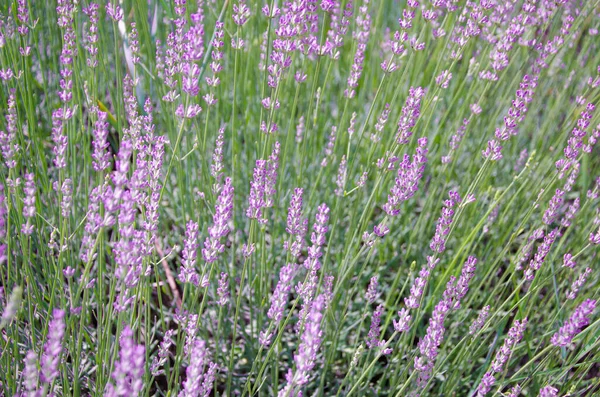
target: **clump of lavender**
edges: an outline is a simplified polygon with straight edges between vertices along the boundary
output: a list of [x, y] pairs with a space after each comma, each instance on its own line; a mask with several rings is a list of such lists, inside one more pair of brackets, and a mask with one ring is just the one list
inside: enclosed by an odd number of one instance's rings
[[581, 332], [583, 328], [589, 324], [591, 316], [595, 310], [597, 300], [587, 299], [577, 307], [571, 316], [557, 332], [551, 337], [551, 342], [554, 346], [561, 347], [567, 346], [571, 344], [574, 337]]
[[478, 315], [478, 317], [474, 320], [469, 329], [469, 334], [473, 335], [477, 333], [483, 326], [488, 317], [489, 313], [490, 307], [491, 306], [487, 305], [482, 308], [482, 309]]
[[193, 221], [189, 221], [186, 227], [186, 235], [182, 257], [182, 265], [179, 274], [179, 280], [183, 283], [191, 283], [198, 287], [199, 281], [199, 276], [195, 269], [198, 244], [198, 224]]
[[549, 252], [551, 247], [558, 235], [558, 229], [554, 229], [544, 237], [543, 243], [539, 246], [534, 258], [530, 261], [528, 269], [525, 271], [525, 275], [526, 279], [530, 281], [533, 280], [536, 271], [540, 269], [545, 260], [545, 259]]
[[16, 158], [20, 148], [16, 138], [17, 128], [17, 117], [16, 104], [15, 91], [11, 89], [7, 101], [6, 126], [6, 131], [0, 131], [0, 148], [2, 157], [7, 168], [15, 168], [17, 164]]
[[48, 327], [48, 333], [41, 361], [41, 380], [49, 386], [59, 374], [59, 366], [63, 349], [63, 340], [65, 333], [65, 311], [58, 309], [54, 309], [52, 315], [52, 319]]
[[216, 364], [210, 361], [209, 353], [205, 342], [200, 339], [195, 339], [189, 353], [189, 364], [186, 370], [186, 379], [182, 385], [182, 389], [179, 394], [179, 397], [185, 397], [200, 396], [205, 397], [209, 396], [212, 390], [217, 368]]
[[592, 269], [588, 267], [585, 271], [580, 274], [576, 280], [572, 283], [570, 291], [566, 294], [567, 299], [574, 300], [577, 296], [580, 290], [583, 286], [592, 272]]
[[477, 396], [480, 397], [485, 396], [492, 388], [496, 381], [496, 380], [494, 375], [502, 372], [505, 365], [515, 348], [522, 338], [527, 324], [527, 317], [522, 320], [515, 320], [503, 344], [498, 350], [490, 368], [484, 375], [477, 389]]
[[135, 344], [133, 336], [133, 332], [129, 327], [125, 327], [121, 334], [119, 344], [120, 348], [119, 359], [115, 364], [115, 368], [112, 374], [113, 382], [108, 384], [105, 392], [105, 396], [114, 397], [123, 395], [134, 396], [138, 396], [143, 388], [143, 383], [145, 356], [145, 346]]
[[33, 219], [36, 213], [36, 191], [34, 177], [35, 177], [34, 173], [29, 173], [25, 175], [23, 207], [23, 215], [26, 221], [22, 226], [21, 230], [24, 234], [29, 235], [33, 234], [34, 228]]
[[316, 364], [317, 354], [320, 347], [322, 334], [321, 323], [325, 306], [325, 295], [320, 295], [312, 302], [310, 313], [307, 319], [306, 323], [299, 347], [294, 355], [295, 371], [290, 370], [286, 376], [287, 385], [277, 394], [281, 397], [292, 395], [296, 395], [296, 389], [306, 384], [309, 380], [310, 373]]
[[425, 94], [425, 89], [418, 87], [411, 87], [409, 90], [409, 94], [403, 107], [401, 116], [398, 122], [398, 128], [396, 136], [396, 142], [399, 144], [407, 144], [412, 136], [412, 128], [415, 126], [420, 114], [421, 101]]
[[204, 242], [204, 247], [202, 253], [204, 260], [208, 263], [212, 263], [217, 259], [217, 255], [223, 252], [225, 247], [220, 240], [230, 232], [228, 223], [232, 216], [233, 202], [233, 197], [234, 189], [232, 185], [232, 180], [228, 176], [225, 180], [215, 206], [215, 211], [213, 217], [213, 223], [208, 230], [208, 235]]
[[419, 138], [416, 152], [413, 156], [411, 161], [409, 156], [405, 154], [403, 160], [399, 163], [398, 171], [394, 186], [390, 190], [387, 202], [383, 208], [389, 216], [394, 216], [400, 213], [400, 208], [401, 203], [413, 197], [418, 189], [418, 182], [422, 179], [427, 161], [427, 138]]

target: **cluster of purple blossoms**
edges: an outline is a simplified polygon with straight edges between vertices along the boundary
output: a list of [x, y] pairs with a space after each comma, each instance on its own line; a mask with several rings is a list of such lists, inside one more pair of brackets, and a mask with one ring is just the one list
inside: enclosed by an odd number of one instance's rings
[[578, 163], [578, 159], [580, 152], [584, 147], [583, 139], [586, 135], [586, 131], [590, 124], [591, 119], [595, 110], [595, 105], [590, 102], [587, 105], [585, 110], [581, 113], [576, 125], [572, 131], [566, 147], [564, 149], [564, 158], [562, 158], [555, 163], [559, 178], [563, 178], [567, 171], [571, 169], [574, 165]]
[[250, 10], [247, 6], [244, 0], [239, 0], [237, 4], [233, 4], [233, 13], [232, 18], [235, 24], [239, 26], [244, 26], [248, 19], [250, 15]]
[[48, 327], [47, 339], [45, 344], [41, 362], [41, 380], [47, 384], [51, 384], [59, 374], [58, 366], [60, 362], [63, 345], [62, 345], [65, 332], [65, 311], [58, 309], [54, 309], [52, 315], [52, 320]]
[[89, 18], [88, 33], [86, 37], [86, 43], [85, 48], [88, 54], [86, 61], [89, 68], [95, 68], [98, 64], [97, 56], [98, 54], [98, 42], [99, 38], [98, 33], [98, 27], [99, 17], [98, 12], [99, 8], [98, 4], [94, 3], [90, 3], [89, 6], [84, 8], [83, 11]]
[[273, 320], [276, 325], [282, 320], [289, 293], [292, 287], [292, 282], [297, 269], [297, 264], [291, 263], [282, 267], [279, 273], [279, 280], [271, 297], [271, 305], [267, 315], [269, 319]]
[[332, 59], [336, 60], [340, 58], [340, 53], [339, 49], [344, 45], [344, 38], [347, 32], [353, 12], [353, 5], [351, 2], [347, 3], [344, 10], [340, 10], [338, 1], [321, 1], [321, 8], [327, 13], [331, 15], [330, 27], [327, 33], [327, 37], [324, 45], [319, 48], [318, 53], [320, 55], [327, 55]]
[[261, 223], [265, 223], [266, 219], [262, 209], [274, 206], [274, 197], [276, 192], [275, 188], [277, 179], [277, 174], [279, 163], [280, 144], [275, 142], [273, 150], [268, 160], [257, 160], [254, 170], [251, 185], [249, 199], [249, 205], [246, 211], [246, 216], [251, 219], [256, 219]]
[[495, 7], [494, 1], [484, 0], [478, 4], [475, 2], [468, 2], [464, 8], [452, 33], [451, 39], [456, 45], [456, 47], [452, 49], [451, 56], [452, 59], [462, 59], [462, 51], [471, 38], [479, 36], [482, 31], [482, 26], [490, 26], [490, 18], [483, 12]]
[[217, 303], [221, 306], [225, 306], [229, 300], [229, 289], [228, 274], [223, 272], [222, 272], [219, 278], [218, 283], [217, 293], [218, 299]]
[[557, 397], [558, 395], [559, 390], [551, 385], [547, 385], [541, 389], [540, 388], [539, 397]]
[[110, 164], [110, 153], [108, 152], [109, 144], [107, 140], [108, 136], [108, 130], [107, 113], [100, 111], [96, 111], [97, 119], [94, 126], [93, 135], [93, 142], [92, 165], [95, 171], [100, 172], [108, 168]]
[[566, 227], [564, 228], [571, 226], [572, 221], [579, 210], [580, 206], [580, 200], [578, 196], [568, 207], [561, 221], [561, 226]]
[[[379, 305], [372, 315], [371, 320], [371, 324], [369, 332], [367, 336], [366, 343], [369, 349], [383, 348], [386, 344], [385, 340], [380, 340], [381, 331], [380, 329], [381, 317], [384, 308], [383, 305]], [[392, 352], [392, 348], [384, 348], [381, 353], [385, 355]]]
[[566, 294], [567, 299], [573, 300], [577, 297], [578, 293], [581, 288], [585, 283], [587, 279], [592, 272], [592, 270], [589, 266], [585, 271], [580, 274], [576, 280], [572, 283], [570, 291]]
[[303, 193], [303, 189], [297, 187], [292, 194], [292, 197], [288, 209], [286, 232], [290, 234], [290, 240], [284, 242], [284, 249], [289, 250], [293, 258], [298, 258], [301, 252], [305, 247], [305, 240], [304, 240], [308, 227], [308, 219], [302, 215]]
[[551, 342], [554, 346], [563, 347], [570, 345], [574, 337], [581, 332], [583, 328], [587, 326], [590, 322], [590, 317], [595, 311], [597, 300], [587, 299], [577, 307], [571, 316], [555, 334], [551, 337]]
[[452, 155], [458, 148], [465, 134], [467, 127], [470, 123], [470, 119], [464, 118], [462, 123], [460, 127], [458, 128], [456, 133], [452, 135], [451, 139], [449, 144], [451, 149], [449, 153], [441, 158], [442, 164], [446, 164], [450, 163], [452, 159]]
[[403, 107], [401, 113], [402, 113], [398, 122], [398, 128], [396, 138], [396, 142], [399, 144], [408, 144], [413, 132], [410, 130], [415, 126], [420, 114], [421, 101], [427, 91], [420, 87], [411, 87], [409, 90], [409, 94]]
[[286, 377], [287, 385], [277, 394], [281, 397], [286, 397], [291, 395], [296, 396], [295, 392], [296, 388], [308, 383], [310, 374], [315, 365], [317, 357], [317, 353], [320, 347], [322, 334], [321, 325], [323, 314], [326, 304], [326, 296], [320, 295], [314, 299], [311, 306], [310, 313], [307, 318], [306, 325], [302, 334], [300, 344], [297, 351], [294, 355], [294, 360], [296, 367], [295, 372], [289, 371]]
[[460, 306], [460, 302], [464, 297], [468, 291], [469, 282], [473, 278], [477, 261], [475, 257], [469, 256], [463, 267], [460, 278], [457, 280], [453, 275], [448, 282], [442, 298], [436, 306], [430, 319], [426, 334], [419, 342], [418, 346], [421, 355], [415, 358], [414, 362], [415, 370], [419, 372], [418, 385], [423, 388], [431, 375], [438, 353], [439, 346], [441, 345], [445, 333], [444, 322], [446, 317], [451, 310], [457, 310]]
[[145, 347], [142, 345], [136, 345], [133, 336], [133, 332], [129, 327], [125, 327], [120, 336], [120, 343], [119, 360], [115, 364], [115, 368], [112, 374], [114, 384], [108, 384], [104, 395], [108, 397], [127, 396], [137, 397], [143, 388], [143, 379], [145, 368]]
[[387, 102], [379, 117], [377, 122], [374, 127], [375, 133], [371, 134], [371, 141], [375, 143], [380, 141], [382, 132], [388, 121], [390, 113], [390, 106]]
[[23, 191], [24, 191], [23, 208], [23, 215], [26, 221], [22, 226], [21, 231], [26, 235], [31, 235], [34, 230], [33, 218], [35, 217], [36, 209], [36, 193], [34, 177], [35, 175], [32, 173], [27, 173], [24, 177], [25, 181]]
[[345, 186], [347, 174], [347, 162], [346, 157], [347, 156], [343, 155], [339, 165], [337, 177], [336, 182], [337, 187], [334, 192], [337, 197], [343, 197], [345, 192]]
[[441, 215], [436, 224], [436, 232], [430, 244], [430, 248], [434, 253], [439, 254], [443, 253], [445, 249], [446, 238], [450, 231], [450, 226], [453, 220], [454, 212], [453, 208], [457, 206], [461, 203], [461, 199], [457, 191], [449, 191], [449, 199], [444, 201], [444, 207], [442, 208]]
[[564, 202], [564, 191], [557, 188], [554, 195], [551, 199], [549, 203], [548, 207], [543, 216], [543, 221], [546, 225], [550, 225], [555, 221], [558, 216], [558, 212]]
[[178, 395], [180, 397], [196, 397], [194, 396], [208, 397], [212, 391], [217, 369], [217, 365], [210, 361], [209, 352], [204, 341], [198, 338], [195, 338], [188, 354], [189, 360], [189, 364], [186, 370], [186, 379], [182, 385], [182, 389]]
[[[212, 77], [206, 77], [206, 81], [209, 87], [214, 90], [220, 83], [219, 73], [223, 70], [222, 62], [221, 64], [224, 55], [222, 49], [224, 46], [224, 24], [221, 22], [216, 22], [213, 42], [213, 48], [211, 55], [212, 60], [210, 66], [212, 73]], [[209, 106], [215, 105], [217, 101], [212, 91], [204, 96], [204, 99]]]
[[153, 357], [152, 362], [150, 366], [150, 371], [153, 376], [158, 376], [166, 372], [163, 370], [165, 364], [166, 364], [170, 354], [170, 348], [174, 343], [173, 336], [175, 331], [169, 328], [165, 333], [161, 342], [158, 348], [157, 354]]
[[199, 276], [195, 268], [196, 262], [198, 243], [198, 224], [193, 221], [188, 221], [186, 228], [186, 237], [184, 243], [184, 247], [182, 255], [182, 263], [178, 276], [181, 283], [191, 283], [198, 287], [199, 281]]
[[350, 75], [347, 80], [348, 88], [344, 91], [344, 95], [348, 98], [353, 98], [356, 92], [355, 89], [358, 85], [358, 81], [360, 78], [362, 72], [366, 49], [369, 37], [371, 22], [371, 18], [368, 11], [369, 0], [363, 0], [363, 5], [359, 8], [359, 12], [356, 17], [356, 24], [358, 28], [353, 34], [355, 36], [357, 48], [354, 57], [354, 61], [351, 67]]
[[391, 53], [388, 58], [383, 60], [380, 65], [384, 73], [391, 73], [398, 69], [398, 65], [394, 61], [395, 57], [399, 57], [406, 52], [406, 48], [405, 43], [409, 42], [413, 49], [418, 51], [424, 49], [424, 43], [417, 43], [416, 39], [410, 38], [408, 33], [412, 27], [412, 22], [415, 16], [416, 11], [419, 6], [419, 2], [415, 0], [407, 0], [407, 8], [404, 9], [402, 13], [402, 17], [398, 19], [400, 30], [395, 32], [393, 36], [389, 41], [389, 46]]
[[449, 191], [449, 200], [445, 200], [441, 215], [437, 222], [436, 232], [430, 244], [430, 247], [436, 256], [427, 255], [427, 264], [422, 266], [418, 276], [414, 281], [410, 291], [410, 296], [404, 299], [406, 305], [409, 309], [414, 309], [420, 307], [420, 300], [431, 272], [436, 266], [439, 261], [437, 255], [441, 254], [445, 249], [445, 239], [450, 230], [450, 226], [452, 222], [454, 213], [453, 207], [461, 202], [460, 196], [454, 191]]
[[478, 316], [473, 322], [470, 327], [469, 330], [469, 334], [472, 335], [476, 334], [483, 326], [489, 315], [490, 307], [489, 305], [485, 305], [487, 306], [483, 307]]
[[365, 296], [367, 300], [369, 303], [373, 303], [377, 299], [378, 293], [377, 288], [378, 290], [378, 280], [377, 276], [373, 276], [370, 280], [367, 291]]
[[418, 144], [416, 151], [411, 160], [409, 155], [405, 154], [403, 159], [399, 165], [397, 175], [394, 186], [390, 190], [387, 201], [383, 208], [386, 213], [391, 216], [397, 216], [400, 212], [400, 205], [414, 196], [418, 189], [418, 182], [422, 179], [427, 161], [427, 155], [428, 151], [427, 146], [428, 141], [426, 137], [418, 139]]
[[516, 265], [516, 270], [521, 270], [530, 258], [532, 254], [535, 241], [539, 240], [544, 238], [544, 230], [540, 228], [533, 231], [529, 237], [528, 236], [527, 242], [521, 251], [518, 261]]
[[312, 246], [308, 250], [308, 257], [303, 264], [309, 273], [304, 283], [299, 283], [296, 287], [296, 291], [303, 301], [299, 316], [299, 320], [297, 324], [297, 329], [301, 329], [303, 324], [310, 312], [310, 309], [313, 304], [313, 300], [317, 287], [318, 279], [317, 272], [321, 266], [320, 259], [323, 254], [322, 249], [326, 242], [325, 236], [328, 230], [329, 210], [326, 204], [321, 204], [318, 208], [313, 227], [313, 231], [311, 237]]
[[[8, 210], [6, 206], [6, 197], [4, 193], [4, 185], [0, 183], [0, 240], [4, 240], [6, 236], [7, 232], [7, 223], [6, 225], [7, 220]], [[3, 265], [7, 258], [7, 245], [3, 243], [0, 243], [0, 266]]]
[[495, 376], [494, 375], [502, 372], [505, 365], [512, 353], [515, 347], [521, 340], [524, 334], [525, 328], [527, 324], [527, 317], [522, 320], [515, 320], [508, 333], [508, 335], [503, 344], [497, 352], [491, 367], [484, 375], [477, 389], [477, 396], [482, 397], [489, 393], [496, 381]]
[[336, 136], [337, 132], [337, 128], [336, 126], [332, 126], [331, 128], [331, 132], [328, 138], [328, 140], [324, 150], [324, 156], [321, 162], [321, 167], [323, 167], [327, 166], [329, 159], [333, 154], [333, 150], [335, 146]]
[[518, 126], [523, 120], [528, 110], [528, 104], [532, 101], [535, 88], [537, 87], [537, 82], [538, 78], [536, 75], [532, 76], [525, 75], [520, 84], [508, 113], [504, 118], [504, 126], [497, 128], [495, 132], [495, 139], [488, 141], [487, 147], [482, 152], [483, 157], [492, 161], [496, 161], [502, 159], [502, 146], [499, 142], [506, 141], [517, 134], [518, 130]]
[[7, 168], [15, 168], [17, 164], [16, 160], [16, 156], [19, 150], [16, 134], [17, 132], [17, 120], [15, 90], [10, 90], [7, 102], [6, 125], [6, 131], [0, 131], [0, 149]]
[[215, 146], [212, 158], [211, 169], [211, 176], [213, 176], [217, 182], [215, 186], [218, 186], [220, 189], [220, 181], [223, 174], [222, 172], [224, 168], [223, 157], [224, 133], [225, 127], [221, 126], [218, 131], [217, 137], [215, 142]]
[[526, 269], [525, 274], [526, 279], [530, 281], [533, 280], [536, 271], [540, 269], [546, 257], [549, 252], [552, 245], [557, 237], [559, 233], [558, 229], [554, 229], [549, 233], [545, 236], [543, 241], [540, 245], [533, 259], [530, 261], [528, 269]]
[[208, 230], [209, 235], [206, 237], [202, 251], [203, 258], [208, 263], [214, 262], [217, 258], [218, 254], [223, 252], [225, 247], [220, 240], [229, 233], [228, 223], [232, 216], [233, 208], [233, 198], [234, 190], [231, 178], [225, 178], [223, 187], [217, 199], [215, 206], [215, 212], [213, 216], [213, 223]]

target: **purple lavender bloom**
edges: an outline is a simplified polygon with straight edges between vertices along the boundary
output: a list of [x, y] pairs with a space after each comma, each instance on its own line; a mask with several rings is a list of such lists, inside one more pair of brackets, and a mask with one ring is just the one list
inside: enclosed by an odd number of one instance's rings
[[97, 119], [93, 133], [94, 138], [93, 141], [93, 146], [92, 163], [94, 170], [99, 172], [106, 169], [110, 164], [110, 155], [108, 151], [109, 144], [107, 140], [108, 132], [107, 113], [98, 110], [97, 115]]
[[341, 197], [344, 195], [347, 170], [347, 164], [346, 157], [347, 156], [343, 155], [339, 165], [337, 177], [336, 182], [337, 187], [335, 191], [336, 196]]
[[556, 397], [558, 396], [558, 392], [559, 390], [550, 385], [548, 385], [540, 389], [539, 397]]
[[584, 285], [592, 271], [590, 267], [586, 268], [584, 272], [580, 274], [578, 278], [574, 281], [569, 292], [566, 295], [567, 299], [573, 300], [576, 298], [579, 291], [583, 285]]
[[412, 133], [411, 129], [415, 126], [420, 114], [421, 101], [426, 91], [420, 87], [411, 87], [405, 104], [402, 109], [402, 114], [399, 120], [396, 138], [396, 142], [399, 144], [407, 144], [410, 140]]
[[502, 373], [503, 368], [515, 347], [520, 341], [522, 339], [527, 322], [527, 317], [522, 320], [515, 320], [508, 333], [508, 335], [503, 344], [498, 350], [490, 368], [483, 378], [477, 389], [477, 397], [483, 397], [490, 391], [496, 380], [494, 376], [495, 373]]
[[311, 235], [311, 241], [313, 245], [308, 249], [308, 258], [303, 265], [309, 270], [313, 269], [318, 270], [320, 266], [319, 258], [322, 256], [321, 247], [326, 243], [325, 234], [327, 233], [328, 229], [327, 223], [329, 219], [329, 209], [326, 204], [321, 204], [318, 208], [313, 227], [313, 231]]
[[179, 278], [180, 282], [185, 283], [191, 283], [198, 287], [199, 281], [199, 276], [195, 269], [198, 245], [198, 224], [193, 221], [188, 221], [186, 229], [186, 237], [184, 243], [184, 247], [182, 255], [182, 266], [180, 267]]
[[224, 129], [226, 128], [222, 125], [219, 129], [212, 158], [211, 170], [211, 174], [219, 183], [222, 175], [222, 170], [224, 169], [223, 158], [224, 131]]
[[437, 222], [435, 234], [430, 244], [431, 250], [435, 253], [440, 254], [445, 251], [446, 238], [450, 231], [450, 226], [453, 220], [454, 212], [453, 208], [461, 202], [457, 192], [453, 191], [449, 191], [449, 199], [444, 201], [444, 207], [442, 208], [441, 215]]
[[302, 201], [303, 189], [297, 187], [292, 194], [288, 211], [286, 231], [290, 234], [290, 238], [294, 240], [293, 242], [287, 241], [284, 242], [284, 249], [289, 250], [291, 254], [294, 258], [298, 258], [305, 245], [305, 241], [304, 239], [307, 231], [308, 219], [303, 217], [302, 212]]
[[189, 364], [186, 370], [186, 379], [182, 385], [183, 387], [178, 396], [181, 397], [193, 397], [200, 396], [205, 397], [209, 396], [213, 385], [216, 369], [216, 365], [210, 361], [209, 354], [206, 344], [203, 340], [196, 338], [189, 353]]
[[520, 395], [521, 391], [522, 390], [520, 385], [515, 385], [512, 389], [511, 387], [509, 394], [508, 393], [507, 397], [517, 397]]
[[221, 306], [225, 306], [229, 300], [229, 288], [228, 277], [227, 273], [222, 272], [220, 276], [218, 283], [217, 296], [218, 294], [218, 304]]
[[451, 309], [450, 302], [443, 298], [435, 307], [427, 329], [426, 334], [418, 343], [420, 354], [414, 361], [415, 370], [419, 372], [418, 383], [420, 387], [424, 386], [429, 378], [438, 354], [438, 350], [443, 340], [443, 336], [445, 331], [444, 325], [444, 321], [448, 313]]
[[129, 327], [125, 327], [120, 336], [120, 346], [119, 359], [115, 364], [115, 368], [112, 375], [115, 384], [108, 384], [105, 393], [106, 397], [129, 396], [137, 397], [140, 394], [144, 386], [143, 382], [145, 355], [145, 347], [142, 345], [136, 345], [133, 336], [133, 332]]
[[563, 178], [567, 171], [571, 169], [574, 165], [578, 163], [578, 159], [580, 152], [584, 147], [583, 140], [586, 134], [586, 131], [589, 126], [595, 110], [595, 105], [590, 102], [587, 105], [585, 110], [580, 114], [580, 117], [572, 131], [566, 147], [563, 149], [564, 157], [560, 159], [555, 163], [559, 178]]
[[[379, 348], [385, 346], [386, 342], [385, 340], [379, 341], [381, 332], [380, 328], [381, 316], [383, 312], [383, 305], [379, 305], [372, 315], [370, 329], [368, 334], [366, 343], [369, 349], [374, 349]], [[391, 353], [391, 350], [385, 349], [383, 353], [387, 354]]]
[[398, 171], [394, 186], [390, 190], [387, 203], [382, 207], [387, 214], [394, 217], [400, 213], [400, 208], [401, 203], [413, 197], [418, 189], [418, 182], [422, 179], [427, 159], [427, 138], [419, 138], [418, 145], [411, 161], [409, 156], [405, 154], [403, 161], [399, 163]]
[[297, 270], [297, 264], [288, 264], [280, 269], [279, 280], [271, 297], [271, 305], [268, 311], [267, 316], [277, 324], [281, 321], [287, 302], [289, 293], [291, 289], [294, 276]]
[[52, 315], [52, 320], [48, 327], [47, 339], [45, 344], [41, 362], [41, 378], [44, 383], [50, 385], [59, 374], [59, 366], [63, 347], [62, 345], [65, 332], [65, 323], [64, 319], [65, 315], [65, 311], [58, 309], [54, 309]]
[[361, 76], [365, 54], [369, 37], [371, 22], [371, 18], [368, 12], [368, 0], [366, 0], [360, 8], [356, 18], [356, 23], [357, 29], [354, 33], [355, 38], [357, 43], [357, 47], [354, 58], [354, 61], [351, 67], [350, 75], [347, 80], [348, 88], [344, 91], [344, 95], [348, 98], [353, 98], [355, 94], [355, 89], [358, 85], [358, 81]]
[[232, 181], [230, 177], [226, 178], [222, 189], [215, 205], [215, 212], [213, 216], [213, 225], [209, 227], [208, 231], [209, 235], [205, 240], [202, 252], [204, 260], [208, 263], [213, 263], [217, 258], [217, 254], [224, 252], [225, 246], [221, 243], [221, 239], [229, 233], [228, 223], [232, 216], [233, 204], [233, 199], [234, 189], [232, 185]]
[[469, 330], [469, 334], [473, 335], [479, 331], [483, 326], [489, 314], [490, 306], [486, 305], [487, 306], [483, 307], [478, 316], [473, 322], [470, 327]]
[[31, 350], [29, 350], [26, 355], [25, 360], [25, 367], [23, 371], [23, 383], [27, 396], [37, 397], [41, 395], [41, 392], [37, 390], [38, 384], [38, 380], [39, 374], [37, 366], [37, 356], [35, 352]]
[[165, 333], [161, 342], [159, 346], [157, 354], [153, 357], [150, 369], [152, 376], [158, 376], [166, 372], [163, 369], [169, 357], [170, 353], [169, 351], [174, 342], [173, 337], [175, 331], [169, 328]]
[[543, 216], [543, 222], [548, 225], [552, 224], [558, 216], [558, 212], [564, 201], [564, 190], [556, 189], [555, 195], [551, 199], [549, 203], [548, 207]]
[[17, 123], [16, 102], [14, 89], [10, 90], [7, 102], [6, 127], [6, 131], [0, 131], [0, 149], [2, 153], [2, 156], [6, 165], [10, 169], [16, 167], [17, 163], [16, 160], [16, 156], [20, 148], [18, 144], [16, 135], [17, 131]]
[[365, 296], [368, 302], [371, 303], [375, 302], [376, 299], [378, 295], [378, 290], [377, 292], [378, 284], [378, 280], [377, 276], [373, 276], [370, 280], [367, 291]]
[[529, 262], [529, 268], [525, 272], [525, 276], [527, 280], [533, 280], [536, 271], [540, 269], [545, 260], [546, 257], [550, 250], [551, 246], [554, 242], [558, 235], [558, 229], [554, 229], [544, 237], [543, 243], [539, 246], [537, 251], [533, 259]]
[[263, 160], [257, 160], [253, 173], [253, 179], [250, 185], [249, 204], [248, 208], [246, 212], [246, 216], [251, 219], [255, 219], [259, 220], [262, 219], [262, 210], [265, 205], [265, 184], [267, 161]]
[[34, 230], [33, 218], [35, 217], [36, 209], [35, 205], [36, 201], [36, 192], [34, 178], [35, 175], [32, 173], [28, 173], [24, 175], [25, 183], [24, 188], [23, 211], [23, 215], [26, 221], [22, 226], [21, 231], [26, 235], [31, 235]]
[[88, 67], [92, 68], [92, 69], [96, 67], [98, 63], [97, 59], [98, 49], [98, 25], [99, 19], [98, 12], [99, 8], [98, 4], [94, 3], [90, 3], [88, 7], [84, 8], [83, 11], [89, 18], [90, 22], [88, 26], [88, 32], [86, 38], [86, 43], [85, 48], [88, 53], [86, 60]]
[[570, 345], [574, 337], [581, 332], [583, 328], [587, 326], [590, 322], [590, 318], [595, 310], [597, 301], [588, 298], [577, 307], [571, 316], [557, 332], [551, 337], [551, 342], [554, 346], [563, 347]]
[[568, 207], [561, 221], [561, 226], [566, 227], [572, 226], [571, 225], [572, 221], [579, 210], [580, 206], [580, 200], [578, 196]]
[[400, 333], [403, 332], [407, 332], [410, 327], [410, 322], [412, 317], [409, 314], [409, 310], [405, 308], [403, 308], [397, 313], [399, 318], [398, 320], [393, 320], [393, 324], [395, 331]]
[[277, 181], [279, 162], [280, 146], [279, 142], [275, 142], [272, 153], [269, 157], [266, 168], [265, 177], [264, 195], [265, 195], [264, 203], [264, 207], [267, 208], [273, 207], [274, 203], [274, 197], [276, 193], [276, 189], [275, 189]]
[[287, 377], [287, 385], [279, 393], [280, 397], [291, 395], [295, 395], [296, 388], [308, 383], [310, 373], [315, 365], [317, 357], [317, 353], [320, 347], [322, 334], [321, 323], [325, 306], [325, 296], [319, 295], [313, 302], [311, 308], [304, 330], [301, 337], [301, 342], [296, 353], [294, 355], [294, 361], [296, 365], [296, 369], [295, 373], [289, 373]]

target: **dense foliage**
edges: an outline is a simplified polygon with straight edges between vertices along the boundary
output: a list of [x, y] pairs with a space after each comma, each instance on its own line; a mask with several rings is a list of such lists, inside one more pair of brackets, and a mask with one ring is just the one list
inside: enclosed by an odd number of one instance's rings
[[579, 396], [600, 394], [600, 339], [598, 246], [600, 242], [600, 162], [595, 144], [600, 134], [600, 9], [598, 0], [287, 0], [49, 0], [3, 0], [0, 9], [0, 396], [246, 396], [263, 395], [294, 396]]

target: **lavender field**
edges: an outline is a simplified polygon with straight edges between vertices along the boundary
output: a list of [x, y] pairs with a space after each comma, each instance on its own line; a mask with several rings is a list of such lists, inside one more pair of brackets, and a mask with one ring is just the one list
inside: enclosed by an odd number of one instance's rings
[[600, 0], [1, 0], [0, 17], [0, 396], [249, 396], [449, 396], [600, 396], [600, 265], [600, 147]]

